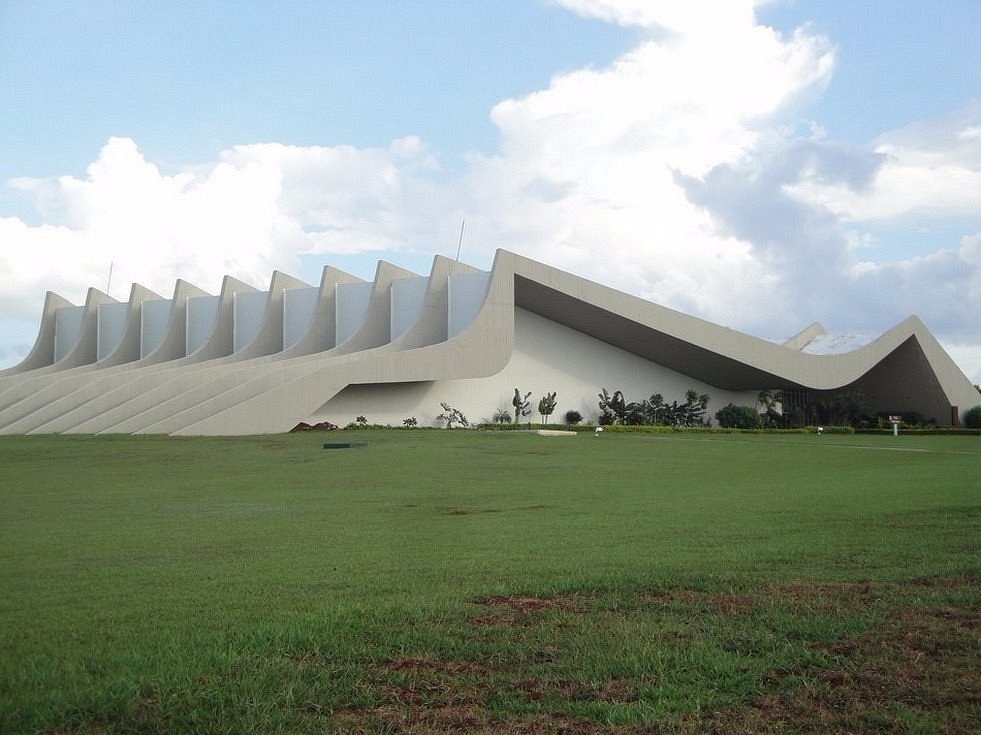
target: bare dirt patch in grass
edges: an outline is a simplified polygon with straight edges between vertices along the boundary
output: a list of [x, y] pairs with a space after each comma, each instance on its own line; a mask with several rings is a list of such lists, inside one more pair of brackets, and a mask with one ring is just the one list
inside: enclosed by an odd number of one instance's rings
[[338, 720], [342, 732], [357, 735], [388, 733], [392, 735], [457, 735], [463, 733], [470, 735], [630, 735], [657, 732], [647, 728], [642, 729], [606, 726], [581, 718], [559, 717], [543, 714], [520, 718], [516, 717], [493, 718], [481, 710], [468, 707], [443, 707], [427, 710], [382, 708], [356, 713], [346, 713]]
[[426, 657], [402, 657], [393, 659], [386, 663], [383, 668], [388, 671], [409, 671], [442, 673], [454, 675], [486, 676], [490, 670], [482, 665], [467, 661], [441, 661]]
[[607, 681], [593, 682], [563, 678], [552, 680], [526, 677], [510, 682], [510, 688], [529, 701], [537, 701], [547, 698], [557, 698], [577, 702], [628, 703], [638, 701], [637, 689], [633, 683], [624, 679], [616, 678]]
[[779, 733], [791, 730], [802, 733], [853, 733], [920, 730], [925, 726], [931, 731], [966, 735], [978, 732], [977, 712], [981, 702], [981, 675], [978, 671], [979, 651], [977, 628], [981, 606], [966, 608], [903, 608], [888, 614], [881, 625], [857, 641], [843, 640], [829, 646], [825, 652], [838, 660], [834, 667], [817, 673], [812, 682], [798, 688], [764, 695], [750, 706], [709, 714], [692, 727], [692, 731], [718, 733]]
[[470, 620], [475, 626], [500, 624], [519, 625], [534, 623], [540, 614], [548, 610], [559, 610], [575, 613], [587, 612], [589, 598], [584, 595], [564, 595], [552, 597], [540, 597], [516, 595], [489, 595], [476, 598], [472, 603], [491, 609], [488, 613], [476, 616]]
[[[797, 582], [770, 584], [742, 594], [683, 590], [636, 596], [634, 605], [620, 604], [612, 614], [627, 618], [650, 613], [650, 605], [670, 605], [672, 618], [678, 612], [714, 627], [733, 617], [738, 632], [751, 620], [767, 621], [772, 612], [811, 619], [868, 613], [871, 626], [837, 640], [803, 640], [814, 654], [761, 673], [747, 695], [733, 692], [730, 701], [747, 703], [712, 711], [688, 712], [672, 709], [649, 721], [613, 726], [602, 723], [605, 711], [622, 715], [632, 709], [641, 720], [651, 683], [675, 674], [661, 670], [655, 679], [639, 670], [637, 676], [582, 677], [566, 665], [515, 650], [514, 658], [494, 659], [493, 666], [468, 660], [446, 661], [424, 656], [394, 658], [380, 665], [373, 676], [377, 705], [336, 714], [335, 723], [343, 733], [507, 733], [537, 735], [548, 733], [637, 735], [663, 733], [668, 735], [801, 732], [809, 734], [924, 731], [966, 735], [978, 731], [977, 713], [981, 708], [978, 625], [981, 603], [976, 603], [977, 576], [960, 576], [900, 583]], [[592, 596], [577, 594], [542, 597], [530, 595], [485, 595], [472, 603], [489, 611], [470, 620], [477, 625], [534, 626], [555, 624], [548, 612], [574, 612], [576, 624], [608, 625], [612, 611], [598, 609]], [[554, 627], [555, 637], [563, 636], [560, 624]]]
[[939, 591], [948, 591], [981, 586], [981, 576], [969, 575], [955, 575], [898, 583], [794, 581], [769, 584], [748, 593], [713, 593], [682, 589], [641, 596], [639, 602], [653, 606], [689, 606], [712, 610], [724, 615], [744, 615], [756, 610], [782, 608], [796, 612], [824, 613], [866, 611], [914, 588]]

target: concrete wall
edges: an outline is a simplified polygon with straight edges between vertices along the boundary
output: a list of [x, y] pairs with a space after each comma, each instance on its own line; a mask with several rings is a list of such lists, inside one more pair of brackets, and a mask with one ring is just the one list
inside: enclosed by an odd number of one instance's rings
[[390, 337], [394, 340], [406, 333], [411, 326], [417, 321], [421, 311], [429, 282], [428, 278], [419, 277], [415, 278], [396, 279], [391, 286], [391, 318]]
[[54, 362], [56, 363], [66, 358], [78, 343], [81, 336], [82, 323], [85, 307], [81, 306], [62, 307], [56, 312], [54, 350]]
[[233, 337], [233, 353], [239, 352], [257, 337], [262, 326], [269, 299], [269, 293], [260, 291], [253, 292], [242, 292], [234, 294], [233, 319], [234, 328]]
[[471, 323], [483, 305], [490, 279], [490, 273], [478, 271], [477, 272], [452, 274], [449, 278], [448, 287], [448, 337], [452, 338], [458, 334]]
[[145, 357], [153, 352], [162, 344], [170, 322], [173, 300], [168, 298], [144, 302], [141, 307], [140, 358]]
[[186, 342], [185, 355], [192, 355], [206, 344], [215, 327], [219, 304], [219, 296], [209, 296], [192, 297], [188, 299], [186, 309]]
[[371, 298], [374, 285], [373, 283], [343, 283], [336, 286], [335, 332], [337, 345], [342, 344], [352, 337], [363, 324]]
[[102, 360], [113, 352], [119, 346], [124, 333], [130, 308], [129, 303], [105, 303], [98, 306], [97, 338], [97, 360]]
[[316, 309], [320, 288], [307, 288], [287, 290], [284, 294], [283, 309], [283, 348], [288, 349], [297, 344], [310, 327], [312, 318]]
[[[498, 251], [490, 274], [438, 256], [427, 279], [381, 261], [371, 284], [327, 267], [319, 290], [277, 271], [265, 292], [226, 276], [219, 296], [210, 296], [181, 281], [176, 285], [164, 336], [160, 336], [164, 303], [151, 307], [159, 297], [134, 283], [127, 305], [117, 305], [98, 289], [89, 289], [84, 306], [76, 307], [49, 293], [36, 347], [22, 365], [0, 373], [0, 433], [50, 432], [99, 433], [243, 434], [286, 431], [298, 422], [325, 419], [342, 424], [363, 413], [373, 422], [399, 424], [410, 415], [431, 424], [444, 400], [477, 421], [490, 418], [499, 407], [508, 410], [515, 387], [532, 393], [533, 409], [543, 393], [557, 391], [556, 422], [571, 409], [595, 420], [599, 390], [622, 390], [629, 400], [639, 401], [658, 391], [669, 402], [681, 399], [688, 388], [710, 395], [709, 416], [728, 402], [753, 406], [759, 389], [802, 388], [813, 392], [861, 389], [884, 410], [915, 410], [946, 424], [979, 402], [973, 387], [920, 321], [912, 316], [869, 343], [842, 355], [811, 355], [799, 350], [824, 329], [815, 323], [781, 346], [672, 310], [505, 251]], [[118, 321], [126, 306], [122, 333]]]
[[705, 384], [522, 309], [515, 309], [515, 349], [506, 367], [491, 378], [350, 386], [322, 406], [314, 417], [343, 426], [363, 414], [372, 423], [401, 425], [403, 419], [413, 416], [423, 425], [433, 424], [443, 401], [460, 410], [473, 422], [488, 421], [499, 407], [511, 411], [511, 400], [515, 387], [523, 393], [532, 391], [531, 401], [532, 414], [524, 420], [538, 422], [542, 420], [537, 411], [538, 400], [546, 393], [556, 391], [557, 405], [549, 423], [562, 422], [566, 411], [577, 410], [587, 422], [598, 420], [598, 395], [602, 388], [623, 391], [628, 400], [640, 401], [656, 392], [662, 393], [666, 401], [684, 401], [684, 392], [690, 388], [710, 395], [709, 416], [729, 402], [744, 405], [755, 405], [757, 393], [726, 391]]

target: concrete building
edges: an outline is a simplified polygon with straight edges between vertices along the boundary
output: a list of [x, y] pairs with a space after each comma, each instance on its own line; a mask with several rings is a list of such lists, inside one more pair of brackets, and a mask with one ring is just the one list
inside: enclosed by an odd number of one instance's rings
[[979, 399], [975, 389], [920, 321], [913, 316], [873, 339], [842, 342], [815, 323], [780, 345], [686, 315], [502, 250], [488, 273], [439, 256], [425, 278], [381, 261], [370, 283], [327, 266], [318, 288], [276, 271], [266, 292], [226, 276], [219, 295], [210, 295], [181, 280], [167, 299], [135, 284], [125, 304], [91, 288], [82, 306], [48, 293], [36, 345], [21, 364], [0, 372], [0, 433], [162, 433], [188, 435], [226, 435], [286, 432], [300, 422], [345, 424], [362, 414], [372, 423], [399, 425], [409, 416], [431, 425], [445, 401], [475, 421], [488, 420], [498, 408], [509, 409], [515, 387], [538, 397], [554, 390], [559, 398], [553, 421], [572, 409], [595, 421], [599, 389], [619, 390], [636, 401], [659, 391], [670, 403], [691, 388], [710, 396], [709, 416], [728, 403], [753, 406], [761, 389], [818, 397], [858, 390], [875, 410], [898, 413], [915, 411], [942, 424], [957, 424]]

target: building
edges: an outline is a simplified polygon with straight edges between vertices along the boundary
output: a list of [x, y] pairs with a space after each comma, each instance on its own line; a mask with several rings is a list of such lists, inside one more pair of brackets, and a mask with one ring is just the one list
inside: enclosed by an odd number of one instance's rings
[[35, 347], [21, 364], [0, 372], [0, 433], [161, 433], [187, 435], [228, 435], [286, 432], [301, 422], [345, 424], [362, 415], [371, 423], [399, 425], [408, 417], [432, 425], [444, 402], [462, 411], [472, 421], [488, 420], [499, 408], [509, 409], [515, 387], [536, 397], [557, 392], [556, 419], [575, 409], [588, 420], [598, 418], [597, 394], [603, 387], [638, 400], [658, 391], [670, 402], [691, 387], [710, 396], [709, 416], [728, 403], [753, 406], [761, 389], [782, 390], [795, 400], [857, 390], [877, 412], [917, 412], [942, 424], [957, 424], [979, 399], [975, 389], [916, 316], [911, 317], [867, 343], [828, 350], [829, 338], [817, 323], [782, 344], [766, 341], [654, 304], [501, 249], [489, 273], [437, 256], [426, 278], [381, 261], [370, 284], [328, 266], [318, 288], [276, 271], [266, 292], [226, 276], [219, 295], [210, 295], [181, 280], [168, 300], [134, 283], [128, 302], [118, 302], [93, 288], [79, 307], [49, 292]]

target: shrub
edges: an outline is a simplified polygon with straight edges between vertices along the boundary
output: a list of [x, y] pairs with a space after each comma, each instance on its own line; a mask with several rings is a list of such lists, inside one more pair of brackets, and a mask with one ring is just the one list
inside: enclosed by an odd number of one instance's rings
[[762, 418], [755, 408], [747, 406], [738, 406], [730, 403], [716, 412], [716, 419], [721, 427], [726, 428], [753, 429], [762, 427]]
[[621, 391], [617, 390], [611, 396], [604, 387], [599, 395], [598, 393], [600, 414], [600, 424], [604, 425], [625, 424], [628, 412], [628, 405]]
[[548, 417], [554, 412], [556, 405], [556, 392], [553, 391], [542, 397], [538, 405], [538, 410], [543, 419], [543, 424], [547, 425]]
[[491, 419], [492, 422], [498, 424], [510, 424], [512, 421], [510, 413], [508, 409], [504, 407], [499, 407], [493, 415]]
[[521, 418], [529, 415], [531, 411], [528, 399], [532, 393], [529, 391], [522, 397], [518, 388], [515, 388], [515, 392], [512, 401], [512, 405], [514, 408], [514, 423], [518, 424]]
[[977, 405], [969, 410], [966, 414], [964, 424], [968, 428], [981, 428], [981, 405]]
[[574, 425], [578, 424], [582, 421], [582, 417], [581, 413], [575, 410], [568, 410], [565, 415], [565, 423], [569, 425]]
[[458, 409], [451, 406], [445, 402], [441, 402], [440, 404], [444, 412], [436, 417], [436, 421], [444, 421], [446, 424], [446, 428], [451, 429], [454, 423], [459, 423], [461, 426], [469, 428], [470, 423], [465, 415]]

